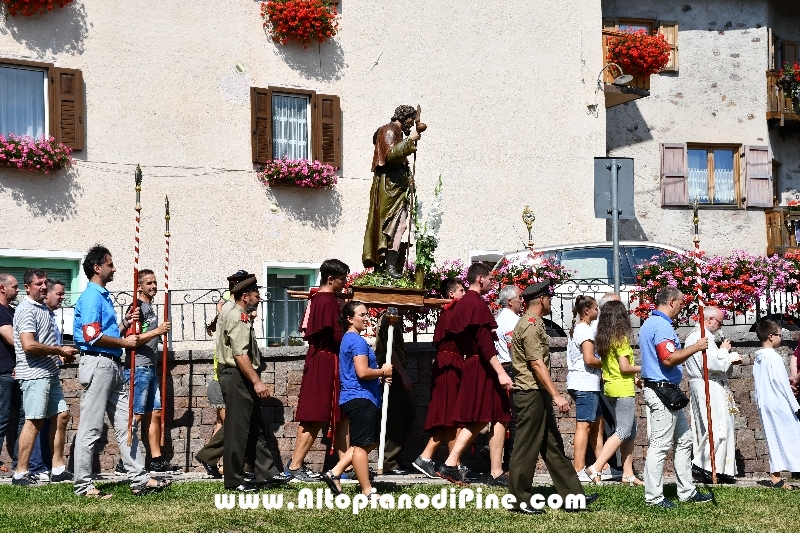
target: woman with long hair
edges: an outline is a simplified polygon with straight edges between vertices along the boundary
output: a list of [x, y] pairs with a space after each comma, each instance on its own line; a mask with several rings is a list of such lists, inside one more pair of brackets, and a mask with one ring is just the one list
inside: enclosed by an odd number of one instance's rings
[[642, 481], [635, 476], [632, 463], [636, 423], [635, 376], [641, 372], [641, 366], [634, 364], [634, 353], [629, 343], [632, 333], [628, 308], [621, 301], [608, 301], [600, 314], [595, 341], [601, 360], [605, 394], [609, 399], [614, 412], [616, 427], [615, 433], [607, 439], [594, 464], [587, 467], [585, 471], [594, 484], [601, 484], [600, 468], [620, 449], [623, 466], [623, 476], [622, 481], [631, 485], [643, 485]]
[[338, 464], [322, 475], [324, 481], [335, 495], [341, 494], [340, 476], [351, 463], [363, 494], [369, 497], [374, 492], [369, 477], [368, 454], [378, 443], [378, 420], [381, 403], [381, 380], [391, 384], [393, 366], [388, 363], [379, 368], [375, 354], [361, 335], [366, 328], [369, 315], [366, 308], [362, 302], [353, 300], [345, 305], [341, 314], [341, 325], [346, 331], [341, 341], [339, 359], [340, 387], [339, 404], [349, 419], [350, 447], [342, 456]]
[[570, 330], [567, 346], [567, 390], [576, 403], [576, 427], [574, 437], [574, 467], [581, 481], [590, 482], [584, 471], [586, 452], [589, 443], [591, 442], [595, 456], [599, 454], [602, 443], [600, 430], [603, 419], [600, 404], [600, 391], [601, 361], [596, 356], [592, 323], [598, 315], [598, 304], [592, 296], [580, 295], [576, 298], [573, 310], [573, 324]]

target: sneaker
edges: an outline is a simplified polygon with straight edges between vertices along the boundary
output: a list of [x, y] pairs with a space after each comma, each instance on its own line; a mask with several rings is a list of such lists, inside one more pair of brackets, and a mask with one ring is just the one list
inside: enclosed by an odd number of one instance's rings
[[162, 457], [158, 457], [151, 460], [150, 465], [148, 471], [152, 472], [169, 473], [179, 470], [177, 466], [171, 464]]
[[38, 481], [33, 477], [29, 475], [24, 475], [22, 478], [12, 477], [12, 485], [25, 486], [37, 485]]
[[451, 467], [446, 465], [444, 462], [439, 467], [436, 472], [438, 476], [458, 485], [464, 485], [468, 484], [463, 478], [460, 468], [456, 466]]
[[504, 473], [496, 477], [489, 476], [488, 484], [489, 486], [504, 487], [508, 487], [508, 474]]
[[51, 475], [50, 478], [50, 482], [56, 482], [73, 481], [74, 477], [73, 473], [66, 469], [59, 474]]
[[621, 481], [623, 475], [622, 471], [613, 468], [609, 466], [609, 467], [601, 471], [601, 481]]
[[683, 502], [688, 503], [707, 503], [713, 501], [714, 498], [712, 494], [705, 494], [700, 492], [696, 490], [690, 498], [686, 500], [682, 500]]
[[462, 464], [458, 467], [461, 474], [463, 481], [467, 483], [481, 483], [485, 481], [485, 476], [470, 470], [467, 466]]
[[115, 467], [114, 472], [121, 475], [126, 475], [126, 471], [122, 460], [120, 459], [119, 458], [118, 462]]
[[275, 486], [282, 485], [288, 483], [292, 481], [293, 477], [285, 472], [281, 472], [270, 478], [259, 483], [263, 488], [270, 488]]
[[29, 474], [29, 477], [36, 480], [38, 482], [43, 483], [47, 483], [51, 481], [50, 476], [50, 472], [48, 471], [45, 471], [33, 474]]
[[585, 469], [576, 472], [578, 478], [581, 483], [591, 483], [592, 481], [585, 471]]
[[288, 463], [284, 473], [286, 474], [295, 480], [302, 482], [313, 483], [322, 481], [320, 474], [310, 471], [304, 464], [298, 469], [294, 470], [290, 469]]
[[421, 457], [423, 456], [418, 456], [412, 464], [414, 468], [420, 472], [427, 477], [432, 479], [436, 478], [436, 469], [435, 464], [432, 460]]
[[658, 507], [666, 509], [673, 509], [677, 506], [669, 500], [665, 498], [662, 499], [662, 500], [656, 503], [648, 504], [648, 506], [653, 507]]

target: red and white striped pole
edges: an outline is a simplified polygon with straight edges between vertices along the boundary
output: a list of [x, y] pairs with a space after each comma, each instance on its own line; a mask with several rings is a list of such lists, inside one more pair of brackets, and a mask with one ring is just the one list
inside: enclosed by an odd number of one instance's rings
[[[140, 216], [142, 207], [140, 201], [142, 177], [141, 167], [137, 164], [135, 175], [136, 204], [135, 231], [134, 264], [134, 273], [133, 280], [134, 284], [133, 293], [133, 300], [131, 312], [135, 313], [138, 307], [139, 263], [140, 229]], [[127, 445], [131, 447], [132, 441], [133, 426], [134, 416], [134, 395], [135, 369], [136, 347], [130, 349], [130, 373], [129, 396], [129, 405], [128, 428]], [[131, 325], [133, 334], [137, 334], [138, 320], [133, 320]]]
[[[169, 246], [170, 232], [169, 228], [170, 214], [168, 196], [165, 196], [165, 256], [164, 279], [164, 322], [168, 322], [170, 313], [169, 280]], [[161, 446], [165, 446], [165, 437], [166, 403], [167, 373], [168, 369], [167, 365], [168, 357], [168, 333], [162, 341], [162, 368], [161, 391], [161, 404], [162, 408], [161, 419], [161, 430], [160, 442]]]
[[[715, 452], [715, 446], [713, 434], [713, 424], [711, 406], [707, 351], [703, 349], [702, 354], [703, 375], [705, 394], [706, 409], [707, 421], [706, 426], [711, 464], [712, 484], [717, 484]], [[700, 339], [705, 337], [704, 309], [705, 305], [702, 290], [702, 274], [699, 256], [700, 252], [699, 221], [699, 206], [698, 201], [696, 198], [693, 203], [694, 211], [694, 215], [693, 219], [695, 234], [694, 238], [695, 250], [697, 254], [696, 262], [697, 274], [697, 286], [696, 284], [699, 312]]]

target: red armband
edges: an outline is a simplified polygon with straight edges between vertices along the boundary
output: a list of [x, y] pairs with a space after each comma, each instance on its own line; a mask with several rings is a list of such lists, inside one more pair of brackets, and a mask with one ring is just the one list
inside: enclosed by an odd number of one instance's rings
[[673, 341], [669, 340], [668, 341], [664, 341], [656, 345], [656, 352], [659, 360], [663, 361], [667, 359], [676, 351], [676, 347]]

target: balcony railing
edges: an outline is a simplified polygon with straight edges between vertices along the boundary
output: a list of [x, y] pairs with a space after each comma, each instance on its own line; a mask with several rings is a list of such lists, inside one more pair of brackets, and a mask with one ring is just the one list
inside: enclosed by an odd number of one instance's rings
[[767, 115], [767, 121], [780, 127], [784, 127], [787, 122], [794, 123], [800, 126], [800, 116], [797, 99], [791, 97], [786, 95], [782, 86], [778, 70], [769, 70], [766, 72], [767, 80], [767, 100], [768, 104]]

